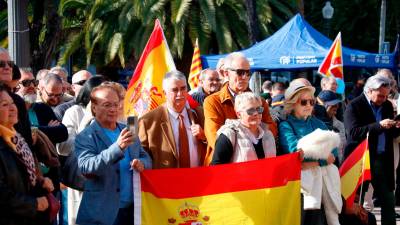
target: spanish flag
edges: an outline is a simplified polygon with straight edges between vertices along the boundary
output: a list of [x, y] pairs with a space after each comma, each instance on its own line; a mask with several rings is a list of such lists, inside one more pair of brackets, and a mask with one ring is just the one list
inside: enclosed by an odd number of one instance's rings
[[[174, 169], [149, 170], [142, 172], [140, 176], [141, 184], [141, 201], [135, 201], [135, 213], [141, 220], [135, 220], [135, 225], [158, 225], [162, 224], [189, 225], [233, 224], [259, 225], [263, 224], [284, 225], [300, 225], [300, 177], [301, 165], [298, 153], [278, 157], [242, 163], [236, 163], [206, 167]], [[136, 211], [138, 202], [141, 202], [141, 207]]]
[[368, 144], [368, 139], [365, 139], [348, 157], [343, 163], [340, 168], [339, 171], [341, 178], [341, 192], [346, 201], [346, 206], [351, 207], [354, 202], [357, 190], [364, 181], [371, 180], [370, 165], [370, 160]]
[[342, 47], [341, 34], [340, 31], [333, 43], [327, 55], [318, 69], [318, 73], [326, 77], [333, 76], [337, 78], [343, 79], [343, 66], [342, 51]]
[[192, 59], [192, 62], [188, 79], [188, 82], [191, 89], [193, 89], [197, 87], [198, 86], [200, 73], [202, 69], [201, 61], [200, 56], [200, 51], [198, 45], [198, 39], [196, 39], [196, 42], [194, 47], [194, 51]]
[[165, 74], [170, 71], [175, 70], [175, 65], [163, 32], [162, 28], [158, 19], [155, 22], [155, 27], [146, 45], [128, 86], [124, 101], [124, 116], [136, 115], [140, 116], [162, 104], [165, 100], [162, 88], [162, 81]]

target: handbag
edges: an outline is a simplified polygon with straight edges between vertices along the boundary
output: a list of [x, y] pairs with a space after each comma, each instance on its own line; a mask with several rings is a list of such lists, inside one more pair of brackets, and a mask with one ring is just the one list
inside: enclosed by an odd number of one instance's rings
[[48, 203], [49, 206], [47, 210], [45, 211], [47, 212], [49, 221], [51, 222], [55, 220], [57, 216], [58, 212], [59, 211], [61, 206], [59, 201], [55, 197], [52, 193], [48, 193], [46, 196]]

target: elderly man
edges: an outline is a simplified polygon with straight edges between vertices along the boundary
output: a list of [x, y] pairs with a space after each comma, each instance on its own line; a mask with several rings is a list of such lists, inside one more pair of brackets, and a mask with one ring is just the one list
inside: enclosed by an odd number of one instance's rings
[[91, 93], [91, 110], [95, 118], [94, 122], [77, 135], [75, 142], [75, 148], [78, 158], [78, 165], [83, 175], [87, 177], [83, 194], [77, 217], [77, 224], [101, 224], [108, 225], [133, 224], [133, 190], [132, 179], [133, 173], [130, 168], [140, 172], [145, 168], [151, 168], [151, 160], [148, 154], [141, 148], [140, 143], [133, 135], [132, 131], [128, 130], [125, 126], [117, 122], [121, 100], [116, 90], [111, 85], [101, 85], [93, 89]]
[[331, 76], [327, 77], [323, 77], [321, 80], [321, 89], [323, 90], [327, 90], [332, 91], [336, 93], [336, 90], [338, 86], [337, 82], [334, 76]]
[[166, 168], [182, 168], [195, 167], [203, 165], [205, 149], [205, 138], [203, 129], [204, 119], [203, 113], [200, 106], [193, 110], [188, 107], [187, 100], [187, 87], [186, 78], [180, 71], [173, 71], [166, 74], [163, 80], [163, 89], [167, 100], [165, 104], [159, 106], [155, 109], [142, 116], [139, 120], [139, 137], [143, 147], [151, 156], [153, 160], [153, 169]]
[[72, 88], [71, 90], [71, 85], [68, 81], [68, 71], [64, 68], [60, 66], [56, 66], [52, 68], [51, 68], [49, 72], [52, 73], [56, 74], [60, 76], [63, 82], [63, 93], [64, 93], [62, 101], [65, 102], [67, 102], [73, 99]]
[[[14, 93], [12, 93], [10, 89], [9, 93], [18, 109], [18, 123], [14, 127], [17, 132], [21, 134], [31, 147], [32, 141], [32, 137], [29, 119], [25, 106], [24, 101], [21, 97]], [[8, 51], [5, 49], [0, 47], [0, 82], [8, 83], [12, 80], [13, 67], [14, 63], [11, 60]]]
[[367, 80], [364, 89], [364, 94], [357, 97], [349, 104], [345, 112], [344, 122], [346, 131], [347, 143], [345, 149], [345, 158], [352, 153], [352, 152], [364, 139], [368, 137], [369, 150], [370, 154], [372, 178], [372, 183], [376, 195], [381, 202], [382, 224], [391, 225], [396, 224], [395, 213], [394, 188], [395, 186], [394, 181], [393, 144], [393, 138], [397, 137], [399, 133], [400, 122], [393, 120], [393, 106], [387, 99], [390, 92], [390, 86], [391, 80], [380, 75], [374, 75]]
[[205, 69], [201, 71], [199, 79], [199, 87], [198, 87], [189, 93], [193, 98], [195, 100], [201, 105], [203, 105], [204, 101], [205, 98], [211, 94], [216, 93], [214, 92], [220, 91], [219, 90], [221, 86], [221, 80], [217, 71], [209, 69]]
[[62, 103], [62, 98], [64, 94], [63, 89], [63, 82], [61, 78], [57, 75], [52, 73], [50, 73], [42, 79], [44, 85], [39, 87], [39, 101], [37, 102], [42, 102], [48, 105], [53, 108]]
[[36, 89], [38, 85], [38, 81], [34, 77], [30, 69], [28, 68], [20, 68], [21, 76], [19, 83], [19, 88], [17, 94], [24, 99], [26, 108], [28, 112], [30, 122], [32, 127], [37, 127], [44, 133], [49, 137], [53, 144], [59, 143], [65, 141], [68, 137], [67, 128], [62, 124], [58, 121], [51, 107], [46, 104], [42, 103], [36, 103]]
[[89, 71], [85, 70], [81, 70], [72, 75], [72, 83], [71, 87], [74, 93], [74, 99], [71, 100], [63, 103], [54, 108], [54, 111], [56, 115], [58, 120], [62, 121], [63, 118], [66, 110], [75, 104], [75, 99], [76, 99], [78, 95], [80, 90], [84, 84], [92, 75]]
[[[225, 58], [225, 77], [228, 77], [229, 81], [223, 86], [221, 90], [209, 96], [205, 100], [204, 105], [205, 127], [205, 133], [208, 143], [205, 164], [208, 165], [211, 161], [216, 140], [216, 134], [219, 128], [224, 124], [226, 119], [236, 119], [237, 115], [234, 109], [234, 99], [236, 95], [244, 92], [249, 91], [250, 67], [249, 61], [241, 53], [232, 53]], [[264, 111], [262, 115], [262, 122], [266, 123], [271, 131], [276, 137], [277, 133], [277, 126], [270, 116], [267, 103], [263, 100], [263, 105]]]

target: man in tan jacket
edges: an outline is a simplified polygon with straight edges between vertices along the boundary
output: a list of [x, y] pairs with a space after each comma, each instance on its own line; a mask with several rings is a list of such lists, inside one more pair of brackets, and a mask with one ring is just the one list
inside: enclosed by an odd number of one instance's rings
[[[237, 115], [234, 109], [234, 99], [236, 95], [248, 91], [252, 91], [249, 89], [250, 69], [250, 64], [246, 57], [240, 53], [231, 53], [224, 59], [225, 65], [225, 78], [228, 78], [228, 82], [224, 84], [221, 90], [207, 97], [204, 102], [205, 130], [205, 134], [208, 142], [207, 151], [205, 158], [205, 165], [209, 165], [211, 161], [216, 140], [216, 134], [219, 128], [224, 124], [226, 119], [236, 119]], [[263, 103], [264, 111], [262, 117], [262, 122], [268, 124], [269, 128], [275, 137], [277, 136], [277, 127], [270, 115], [267, 104], [264, 100]]]
[[203, 129], [204, 119], [202, 108], [198, 107], [192, 110], [188, 106], [186, 97], [188, 96], [186, 78], [181, 72], [177, 71], [167, 72], [163, 80], [163, 88], [166, 99], [166, 103], [147, 113], [140, 118], [138, 124], [138, 134], [142, 147], [151, 155], [153, 162], [153, 169], [168, 168], [183, 168], [203, 166], [206, 145], [205, 144], [205, 137]]

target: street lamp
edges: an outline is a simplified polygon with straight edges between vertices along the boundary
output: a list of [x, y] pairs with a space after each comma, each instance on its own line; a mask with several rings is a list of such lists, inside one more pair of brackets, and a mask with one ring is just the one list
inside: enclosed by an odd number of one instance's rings
[[322, 13], [324, 20], [325, 18], [326, 24], [326, 29], [327, 35], [329, 38], [330, 32], [330, 20], [332, 19], [334, 12], [334, 8], [332, 6], [330, 1], [326, 1], [325, 4], [325, 5], [322, 9]]

